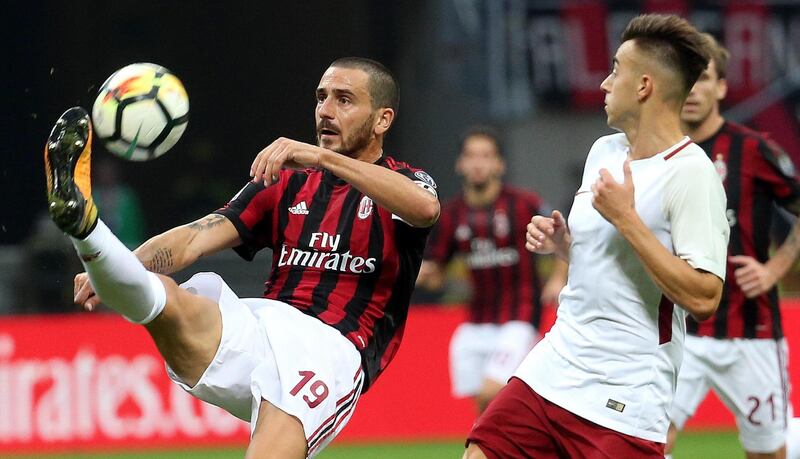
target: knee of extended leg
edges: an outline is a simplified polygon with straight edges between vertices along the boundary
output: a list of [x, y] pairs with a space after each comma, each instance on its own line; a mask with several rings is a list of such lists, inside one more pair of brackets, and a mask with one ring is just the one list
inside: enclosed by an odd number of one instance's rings
[[161, 312], [157, 318], [156, 322], [161, 323], [175, 323], [175, 321], [185, 320], [186, 317], [184, 305], [190, 302], [191, 293], [184, 290], [170, 277], [162, 275], [156, 275], [163, 286], [164, 303]]
[[169, 276], [157, 274], [158, 278], [163, 284], [169, 298], [170, 296], [174, 297], [176, 294], [176, 292], [180, 290], [180, 288], [176, 281]]

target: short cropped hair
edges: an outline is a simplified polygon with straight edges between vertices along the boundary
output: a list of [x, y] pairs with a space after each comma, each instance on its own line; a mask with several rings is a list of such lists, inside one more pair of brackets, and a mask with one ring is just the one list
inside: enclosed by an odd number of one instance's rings
[[714, 36], [708, 33], [701, 33], [706, 43], [710, 58], [714, 62], [717, 73], [719, 79], [725, 79], [727, 74], [727, 68], [730, 55], [729, 51], [718, 42]]
[[498, 130], [491, 126], [487, 125], [474, 125], [467, 128], [461, 135], [459, 139], [459, 152], [463, 151], [465, 144], [470, 138], [477, 137], [483, 137], [487, 138], [495, 144], [496, 150], [500, 157], [504, 156], [503, 144]]
[[638, 49], [649, 55], [679, 75], [682, 86], [679, 93], [685, 98], [703, 71], [707, 68], [710, 57], [706, 41], [698, 30], [686, 20], [675, 15], [647, 14], [635, 17], [628, 25], [622, 35], [622, 42], [633, 40]]
[[357, 69], [364, 71], [369, 77], [368, 83], [371, 102], [373, 109], [382, 108], [390, 108], [397, 112], [399, 108], [399, 85], [395, 76], [381, 63], [371, 59], [360, 57], [346, 57], [335, 60], [329, 67]]

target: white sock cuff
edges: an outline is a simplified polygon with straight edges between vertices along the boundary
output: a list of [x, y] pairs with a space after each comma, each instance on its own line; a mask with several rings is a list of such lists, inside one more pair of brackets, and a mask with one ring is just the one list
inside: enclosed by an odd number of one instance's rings
[[107, 239], [113, 235], [108, 227], [98, 218], [95, 228], [83, 239], [80, 239], [70, 236], [72, 242], [78, 253], [85, 262], [94, 261], [97, 257], [101, 256], [102, 252], [108, 244]]
[[148, 271], [147, 274], [150, 285], [150, 289], [153, 296], [153, 306], [149, 314], [144, 318], [140, 320], [134, 320], [128, 317], [124, 317], [130, 322], [143, 325], [149, 323], [157, 317], [163, 310], [166, 304], [166, 290], [162, 282], [156, 274]]

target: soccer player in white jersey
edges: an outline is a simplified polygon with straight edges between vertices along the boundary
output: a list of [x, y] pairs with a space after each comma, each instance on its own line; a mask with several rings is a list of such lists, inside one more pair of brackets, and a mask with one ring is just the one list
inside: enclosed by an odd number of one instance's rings
[[634, 18], [627, 26], [613, 61], [613, 72], [602, 82], [609, 126], [623, 132], [599, 138], [588, 153], [581, 186], [576, 194], [568, 224], [560, 212], [533, 217], [527, 233], [527, 248], [538, 253], [553, 253], [569, 262], [568, 285], [561, 291], [557, 321], [545, 338], [530, 352], [513, 377], [478, 420], [468, 438], [465, 458], [662, 458], [669, 424], [667, 412], [675, 391], [675, 383], [682, 358], [686, 313], [702, 321], [713, 314], [719, 302], [725, 273], [725, 260], [729, 229], [725, 216], [726, 197], [715, 168], [702, 150], [682, 134], [679, 116], [684, 100], [709, 60], [701, 35], [690, 23], [676, 16], [646, 15]]

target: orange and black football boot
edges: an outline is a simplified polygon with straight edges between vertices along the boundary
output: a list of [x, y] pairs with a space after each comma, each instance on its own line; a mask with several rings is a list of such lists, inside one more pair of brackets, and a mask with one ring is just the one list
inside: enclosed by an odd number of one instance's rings
[[61, 230], [77, 238], [83, 238], [93, 230], [97, 221], [97, 209], [92, 199], [90, 175], [92, 128], [88, 113], [82, 107], [73, 107], [65, 112], [58, 120], [53, 128], [45, 146], [44, 155], [47, 182], [48, 208], [52, 219]]

